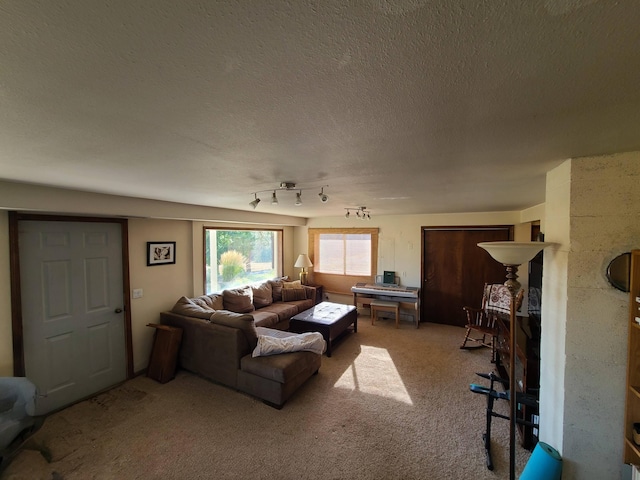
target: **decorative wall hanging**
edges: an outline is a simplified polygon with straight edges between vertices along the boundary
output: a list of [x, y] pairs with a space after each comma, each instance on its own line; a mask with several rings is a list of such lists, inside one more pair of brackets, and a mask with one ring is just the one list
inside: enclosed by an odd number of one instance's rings
[[175, 264], [176, 262], [175, 256], [176, 242], [147, 242], [147, 266], [171, 264]]

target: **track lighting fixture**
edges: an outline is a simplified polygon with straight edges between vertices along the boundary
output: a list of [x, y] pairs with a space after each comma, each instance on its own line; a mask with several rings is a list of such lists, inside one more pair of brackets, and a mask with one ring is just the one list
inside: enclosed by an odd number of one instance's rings
[[257, 205], [259, 204], [261, 200], [257, 197], [257, 194], [254, 194], [254, 198], [255, 197], [253, 201], [251, 201], [249, 205], [250, 205], [254, 208], [252, 209], [256, 209]]
[[[255, 209], [261, 201], [257, 194], [265, 192], [272, 192], [271, 199], [271, 205], [279, 205], [279, 200], [277, 197], [277, 191], [296, 191], [294, 206], [300, 206], [303, 204], [301, 196], [304, 189], [296, 188], [296, 183], [292, 182], [284, 181], [280, 183], [279, 188], [259, 191], [253, 193], [255, 198], [249, 204]], [[329, 186], [327, 185], [323, 185], [320, 192], [318, 195], [322, 203], [327, 203], [329, 200], [329, 196], [324, 193], [324, 188]], [[317, 186], [312, 188], [318, 188]]]
[[371, 220], [370, 211], [366, 210], [367, 207], [363, 206], [359, 206], [361, 207], [355, 207], [345, 208], [347, 211], [345, 215], [345, 218], [350, 218], [350, 211], [355, 209], [356, 213], [356, 217], [363, 220]]

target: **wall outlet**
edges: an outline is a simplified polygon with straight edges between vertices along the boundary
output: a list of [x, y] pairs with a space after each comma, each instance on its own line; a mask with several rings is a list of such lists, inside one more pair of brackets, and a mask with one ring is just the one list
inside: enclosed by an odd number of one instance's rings
[[133, 299], [142, 298], [143, 296], [143, 289], [133, 289], [132, 293], [132, 297]]

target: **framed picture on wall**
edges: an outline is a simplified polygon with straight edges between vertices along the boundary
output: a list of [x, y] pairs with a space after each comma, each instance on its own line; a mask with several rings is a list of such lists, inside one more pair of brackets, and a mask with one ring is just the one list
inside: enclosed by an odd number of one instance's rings
[[176, 263], [175, 254], [176, 242], [147, 242], [147, 266], [174, 264]]

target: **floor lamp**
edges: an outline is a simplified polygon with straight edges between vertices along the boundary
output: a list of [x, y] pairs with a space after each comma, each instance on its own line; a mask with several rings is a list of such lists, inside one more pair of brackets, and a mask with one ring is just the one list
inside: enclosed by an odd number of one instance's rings
[[497, 261], [503, 264], [506, 268], [507, 273], [504, 285], [508, 288], [511, 296], [510, 307], [510, 335], [509, 358], [509, 391], [510, 413], [509, 417], [510, 423], [510, 480], [515, 480], [515, 457], [517, 406], [516, 395], [516, 384], [515, 373], [517, 317], [516, 315], [515, 300], [521, 286], [517, 279], [517, 271], [519, 266], [527, 263], [534, 258], [537, 253], [550, 244], [543, 242], [482, 242], [477, 245], [485, 250]]

